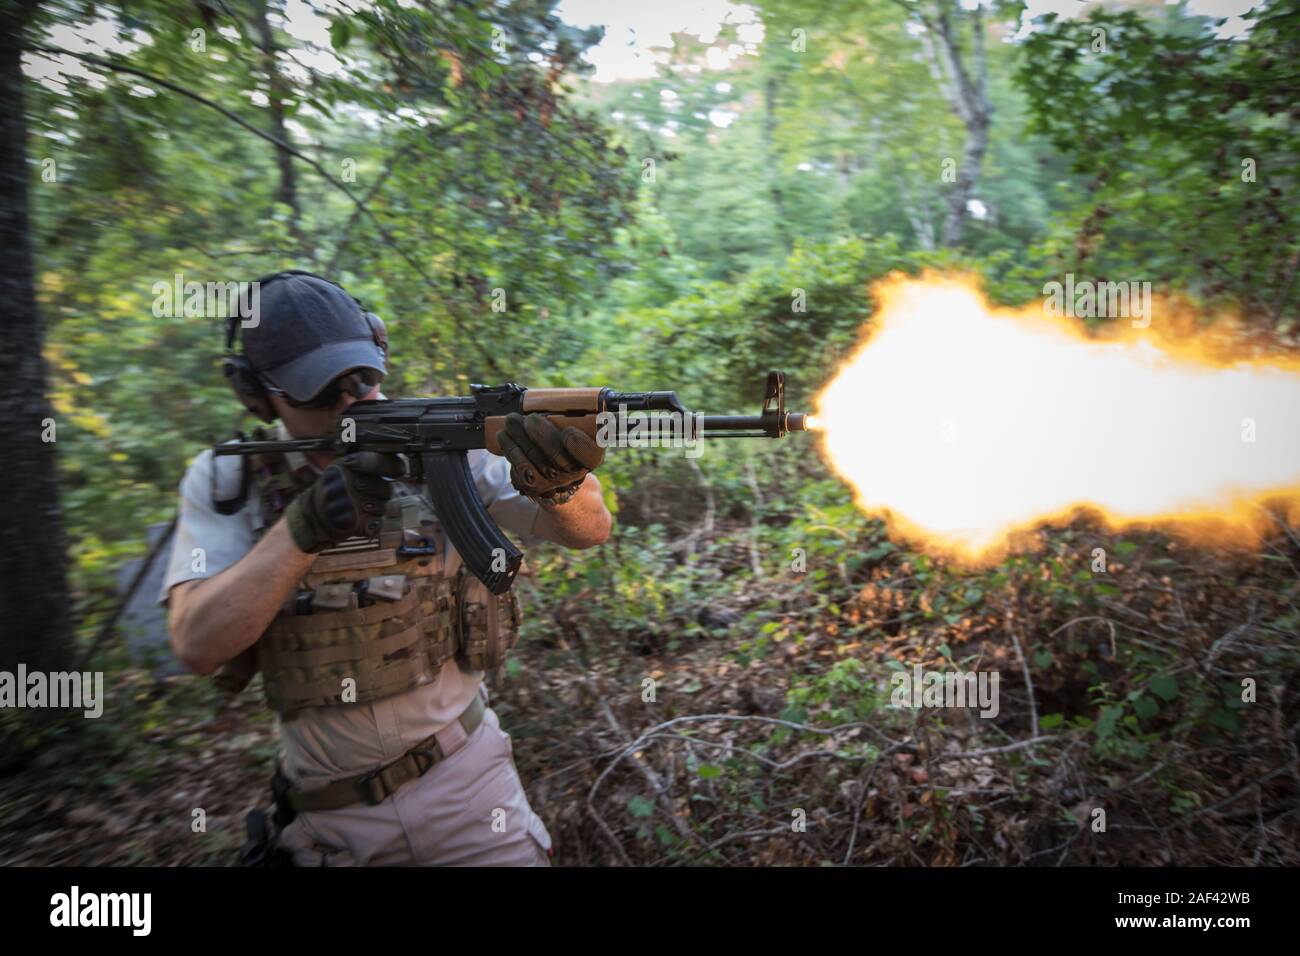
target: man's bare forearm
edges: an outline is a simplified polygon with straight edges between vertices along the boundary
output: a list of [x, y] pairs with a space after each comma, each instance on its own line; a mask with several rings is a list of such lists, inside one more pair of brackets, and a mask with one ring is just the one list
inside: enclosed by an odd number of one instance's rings
[[176, 655], [186, 667], [199, 673], [209, 674], [253, 645], [270, 624], [316, 557], [297, 549], [285, 520], [280, 520], [268, 531], [250, 552], [233, 565], [210, 578], [182, 583], [171, 590], [169, 597], [171, 642]]
[[[278, 521], [244, 558], [211, 578], [185, 582], [172, 588], [169, 596], [171, 641], [177, 657], [189, 670], [210, 674], [254, 644], [265, 631], [316, 557], [298, 550], [284, 520]], [[576, 496], [563, 506], [541, 506], [533, 531], [540, 536], [571, 548], [589, 548], [607, 540], [612, 520], [604, 504], [599, 480], [590, 474]]]
[[594, 474], [588, 474], [578, 493], [567, 504], [556, 506], [542, 504], [534, 525], [534, 532], [542, 537], [571, 548], [588, 548], [604, 543], [609, 535], [612, 519], [604, 504], [600, 483]]

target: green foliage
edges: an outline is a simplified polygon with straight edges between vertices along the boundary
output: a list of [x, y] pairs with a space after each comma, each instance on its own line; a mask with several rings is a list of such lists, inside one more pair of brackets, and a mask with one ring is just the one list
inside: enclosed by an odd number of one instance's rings
[[[1256, 25], [1244, 39], [1230, 43], [1214, 36], [1215, 21], [1168, 6], [1154, 12], [1094, 10], [1083, 22], [1054, 20], [1027, 39], [1017, 75], [1033, 106], [1033, 124], [1068, 158], [1086, 195], [1051, 232], [1043, 250], [1062, 263], [1062, 270], [1101, 277], [1133, 276], [1244, 308], [1264, 322], [1290, 328], [1297, 311], [1294, 282], [1300, 247], [1300, 206], [1295, 202], [1300, 136], [1289, 66], [1300, 51], [1300, 30], [1293, 2], [1262, 3]], [[1094, 37], [1104, 38], [1105, 50], [1095, 49]]]
[[[872, 320], [871, 284], [893, 273], [947, 268], [981, 275], [994, 302], [1025, 303], [1066, 270], [1098, 278], [1149, 278], [1207, 301], [1237, 304], [1282, 328], [1296, 317], [1298, 136], [1290, 73], [1298, 51], [1294, 3], [1266, 3], [1247, 37], [1226, 41], [1181, 7], [1094, 12], [1089, 19], [1047, 22], [1024, 38], [988, 44], [991, 138], [976, 193], [989, 215], [969, 221], [962, 249], [933, 251], [946, 197], [940, 161], [960, 153], [964, 132], [931, 72], [926, 45], [901, 3], [776, 0], [760, 4], [765, 41], [724, 71], [711, 68], [706, 43], [681, 34], [656, 78], [586, 85], [581, 55], [599, 36], [562, 23], [551, 0], [482, 3], [379, 0], [347, 15], [330, 6], [318, 50], [288, 32], [281, 1], [46, 3], [32, 46], [58, 45], [99, 18], [103, 60], [29, 82], [31, 196], [66, 520], [83, 634], [103, 619], [118, 566], [142, 551], [145, 525], [168, 518], [185, 465], [209, 439], [229, 434], [242, 419], [217, 370], [222, 327], [210, 317], [154, 315], [155, 282], [247, 279], [281, 267], [327, 271], [385, 317], [394, 341], [388, 395], [462, 393], [472, 380], [675, 390], [693, 410], [754, 413], [767, 369], [787, 371], [790, 407], [806, 409]], [[1039, 548], [972, 571], [916, 552], [861, 513], [803, 440], [708, 445], [697, 460], [668, 449], [616, 449], [599, 472], [616, 530], [599, 550], [530, 550], [525, 643], [645, 664], [705, 653], [774, 690], [773, 716], [821, 727], [860, 721], [898, 738], [944, 737], [940, 721], [889, 707], [890, 676], [919, 663], [940, 669], [997, 668], [1020, 703], [1025, 670], [1035, 683], [1038, 733], [1070, 744], [1091, 784], [1111, 786], [1119, 768], [1148, 768], [1172, 815], [1196, 813], [1201, 789], [1178, 759], [1191, 747], [1247, 749], [1262, 724], [1183, 622], [1151, 639], [1159, 608], [1129, 612], [1149, 619], [1118, 638], [1099, 622], [1150, 596], [1134, 579], [1091, 573], [1072, 529], [1056, 529]], [[205, 744], [199, 730], [168, 735], [167, 708], [213, 709], [195, 681], [164, 701], [143, 686], [126, 724], [96, 723], [89, 735], [106, 768], [143, 738], [178, 760]], [[713, 753], [687, 766], [694, 802], [720, 814], [768, 814], [775, 805], [760, 760]], [[1294, 584], [1253, 570], [1250, 587], [1273, 602], [1249, 665], [1284, 688], [1296, 669]], [[909, 848], [942, 846], [960, 813], [979, 831], [1009, 832], [990, 809], [931, 786], [925, 819], [895, 821]], [[696, 861], [637, 777], [613, 810], [653, 853]], [[825, 746], [824, 736], [779, 727], [755, 751]], [[997, 768], [1017, 787], [1043, 769], [1043, 756], [1013, 752]], [[1148, 540], [1108, 542], [1112, 555], [1165, 573]], [[1024, 737], [1032, 716], [1008, 705], [990, 730]], [[291, 190], [272, 142], [279, 123], [297, 153]], [[831, 741], [835, 754], [874, 761], [878, 740]], [[701, 670], [675, 685], [693, 703], [718, 689]], [[1020, 5], [999, 3], [985, 14], [1009, 38]], [[1267, 570], [1291, 574], [1290, 557], [1274, 553]], [[1107, 52], [1090, 50], [1094, 27], [1107, 30]], [[205, 24], [206, 50], [190, 47], [195, 22]], [[1244, 158], [1257, 159], [1257, 181], [1242, 181]], [[528, 678], [517, 658], [506, 667], [510, 681]], [[44, 158], [56, 160], [57, 181], [42, 178]], [[274, 51], [263, 49], [259, 17], [265, 17]], [[793, 29], [806, 31], [806, 49], [791, 49]], [[1019, 626], [1023, 667], [1007, 632]], [[716, 45], [739, 41], [728, 25]]]
[[[89, 30], [102, 44], [95, 61], [41, 60], [40, 80], [30, 84], [32, 190], [39, 297], [49, 328], [48, 358], [76, 585], [81, 593], [106, 589], [125, 553], [141, 546], [144, 525], [169, 516], [182, 470], [205, 441], [231, 434], [241, 412], [216, 371], [225, 328], [211, 315], [159, 314], [155, 283], [244, 281], [285, 266], [328, 272], [387, 319], [397, 362], [386, 386], [392, 395], [463, 391], [468, 381], [496, 378], [487, 361], [528, 382], [572, 353], [573, 341], [544, 334], [550, 309], [579, 306], [615, 267], [612, 234], [627, 221], [636, 183], [599, 119], [575, 107], [565, 83], [585, 69], [578, 55], [600, 35], [561, 24], [547, 2], [515, 2], [487, 11], [465, 1], [420, 6], [383, 0], [329, 26], [333, 51], [307, 48], [288, 31], [281, 3], [243, 0], [204, 9], [205, 21], [180, 4], [48, 4], [32, 45], [54, 48]], [[277, 150], [266, 137], [290, 136], [297, 176], [285, 178]], [[380, 224], [358, 211], [343, 189], [365, 202]], [[539, 339], [558, 343], [552, 353], [528, 344]], [[47, 182], [43, 159], [53, 160], [56, 177]]]

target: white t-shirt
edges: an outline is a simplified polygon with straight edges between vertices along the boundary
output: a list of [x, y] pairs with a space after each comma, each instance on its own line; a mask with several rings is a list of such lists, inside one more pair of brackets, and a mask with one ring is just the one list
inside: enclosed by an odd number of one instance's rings
[[[307, 709], [292, 721], [280, 723], [283, 769], [290, 779], [308, 788], [369, 771], [395, 759], [458, 717], [479, 690], [483, 674], [476, 671], [463, 671], [449, 659], [434, 682], [376, 702]], [[191, 463], [180, 485], [180, 511], [159, 601], [166, 605], [170, 588], [187, 581], [212, 577], [239, 561], [255, 546], [264, 522], [259, 494], [250, 476], [247, 498], [240, 510], [225, 516], [214, 508], [211, 481], [216, 463], [216, 497], [223, 500], [238, 496], [242, 463], [238, 456], [214, 456], [208, 448]], [[524, 548], [543, 540], [532, 531], [540, 507], [513, 489], [507, 461], [484, 450], [470, 450], [467, 458], [480, 496], [495, 522]], [[312, 467], [299, 452], [286, 453], [289, 468]]]

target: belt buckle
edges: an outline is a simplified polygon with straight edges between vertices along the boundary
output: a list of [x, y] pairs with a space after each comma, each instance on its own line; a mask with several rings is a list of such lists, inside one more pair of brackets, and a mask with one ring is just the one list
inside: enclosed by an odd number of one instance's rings
[[408, 752], [411, 756], [415, 763], [418, 775], [422, 776], [430, 770], [441, 758], [436, 738], [433, 743], [428, 746], [413, 748]]
[[[374, 806], [383, 802], [389, 794], [387, 786], [381, 775], [389, 768], [383, 766], [366, 774], [357, 780], [357, 785], [362, 795], [362, 799], [369, 805]], [[372, 789], [372, 784], [378, 780], [378, 796]]]

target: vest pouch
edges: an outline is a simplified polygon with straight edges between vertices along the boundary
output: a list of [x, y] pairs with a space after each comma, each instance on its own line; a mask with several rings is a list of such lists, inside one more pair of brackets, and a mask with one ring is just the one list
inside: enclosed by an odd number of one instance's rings
[[494, 671], [503, 664], [510, 649], [514, 647], [519, 638], [520, 612], [517, 598], [513, 589], [499, 595], [494, 594], [473, 574], [462, 568], [459, 577], [458, 589], [460, 609], [459, 651], [455, 659], [462, 670], [479, 671]]
[[312, 606], [316, 613], [320, 613], [331, 610], [345, 610], [356, 605], [352, 584], [346, 583], [318, 585], [314, 590], [312, 598]]
[[268, 704], [285, 719], [292, 719], [302, 709], [379, 700], [437, 680], [442, 664], [456, 653], [459, 616], [455, 603], [454, 581], [448, 578], [394, 574], [370, 579], [374, 590], [394, 589], [367, 606], [314, 612], [306, 615], [280, 614], [257, 644]]
[[[299, 586], [253, 648], [230, 663], [221, 675], [233, 689], [244, 687], [260, 664], [267, 703], [284, 721], [293, 720], [305, 709], [374, 702], [434, 682], [459, 649], [463, 627], [458, 600], [459, 581], [447, 566], [447, 549], [433, 507], [415, 485], [397, 483], [385, 510], [377, 540], [368, 546], [353, 540], [318, 554]], [[254, 472], [265, 520], [259, 538], [293, 498], [317, 479], [306, 466], [291, 472], [285, 455], [273, 454], [256, 459]]]
[[406, 592], [406, 575], [386, 575], [379, 577], [372, 577], [367, 580], [366, 593], [371, 600], [400, 601]]

